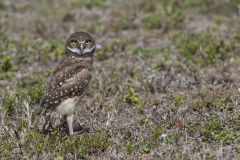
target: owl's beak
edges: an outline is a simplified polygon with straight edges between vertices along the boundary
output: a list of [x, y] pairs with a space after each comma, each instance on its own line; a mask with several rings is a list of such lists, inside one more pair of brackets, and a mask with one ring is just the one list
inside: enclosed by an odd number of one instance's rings
[[80, 45], [80, 50], [82, 54], [83, 52], [84, 46], [82, 42]]

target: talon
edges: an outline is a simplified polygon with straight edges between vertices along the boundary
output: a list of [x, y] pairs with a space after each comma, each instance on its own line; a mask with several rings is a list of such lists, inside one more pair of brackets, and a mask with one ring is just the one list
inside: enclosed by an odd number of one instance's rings
[[93, 133], [95, 129], [91, 127], [89, 128], [85, 128], [84, 131], [86, 131], [88, 133]]

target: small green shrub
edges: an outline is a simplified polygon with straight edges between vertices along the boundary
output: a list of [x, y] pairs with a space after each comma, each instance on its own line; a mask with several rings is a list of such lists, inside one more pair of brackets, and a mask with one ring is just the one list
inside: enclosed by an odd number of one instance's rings
[[0, 57], [0, 64], [1, 72], [5, 72], [3, 73], [10, 71], [13, 67], [11, 60], [11, 57], [8, 55], [2, 55], [4, 56]]
[[229, 128], [228, 126], [224, 126], [220, 120], [219, 118], [212, 118], [212, 119], [205, 127], [201, 128], [200, 134], [202, 138], [205, 141], [212, 142], [218, 142], [229, 143], [233, 141], [237, 138], [237, 134], [235, 129], [234, 131], [234, 128]]
[[143, 148], [144, 153], [150, 153], [151, 149], [151, 147], [147, 145], [146, 144]]
[[124, 145], [126, 149], [128, 154], [132, 154], [136, 148], [136, 145], [129, 140], [128, 140], [125, 145]]
[[124, 98], [125, 102], [132, 104], [138, 104], [142, 101], [141, 100], [138, 96], [134, 89], [132, 87], [128, 87], [128, 92], [125, 96], [124, 94]]

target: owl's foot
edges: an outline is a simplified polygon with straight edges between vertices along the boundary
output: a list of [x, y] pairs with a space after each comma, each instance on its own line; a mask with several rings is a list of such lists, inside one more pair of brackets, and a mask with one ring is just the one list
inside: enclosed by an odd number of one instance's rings
[[[94, 130], [93, 128], [84, 128], [82, 126], [80, 126], [81, 128], [76, 128], [76, 130], [73, 131], [73, 133], [71, 135], [77, 135], [77, 134], [82, 134], [83, 132], [86, 132], [86, 133], [92, 133]], [[74, 129], [75, 129], [75, 128]]]
[[86, 128], [80, 125], [79, 121], [76, 119], [74, 119], [72, 115], [70, 116], [65, 116], [64, 118], [65, 120], [61, 122], [63, 123], [58, 126], [59, 130], [60, 131], [70, 135], [74, 135], [81, 134], [84, 132], [89, 133], [91, 133], [95, 130], [92, 128]]
[[[82, 126], [78, 123], [73, 123], [73, 131], [72, 135], [81, 134], [85, 132], [87, 133], [91, 133], [94, 132], [94, 128], [86, 128]], [[58, 128], [60, 132], [64, 132], [65, 134], [69, 134], [69, 129], [66, 123], [62, 124], [61, 123], [58, 127]]]
[[88, 133], [90, 133], [94, 132], [94, 128], [90, 128], [92, 127], [88, 128], [84, 128], [84, 131]]

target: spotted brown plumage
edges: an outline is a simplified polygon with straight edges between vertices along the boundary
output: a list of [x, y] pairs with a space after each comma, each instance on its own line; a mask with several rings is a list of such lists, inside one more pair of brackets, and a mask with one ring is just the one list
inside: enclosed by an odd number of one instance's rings
[[[42, 106], [46, 107], [48, 109], [55, 109], [63, 100], [77, 96], [81, 96], [88, 84], [91, 79], [92, 64], [93, 62], [92, 58], [78, 58], [74, 56], [70, 57], [68, 56], [64, 56], [64, 57], [60, 62], [58, 66], [51, 77], [47, 85], [46, 92], [43, 97], [42, 102]], [[65, 68], [62, 68], [63, 64], [65, 64]]]
[[82, 32], [76, 32], [69, 37], [66, 42], [65, 50], [65, 54], [58, 64], [56, 68], [52, 74], [46, 86], [45, 92], [41, 100], [41, 106], [45, 107], [48, 110], [52, 111], [54, 110], [65, 117], [68, 124], [69, 131], [70, 135], [74, 134], [72, 126], [72, 119], [74, 111], [78, 101], [80, 100], [82, 96], [84, 91], [88, 85], [91, 79], [91, 75], [93, 62], [93, 56], [95, 49], [95, 43], [92, 37], [88, 33]]

